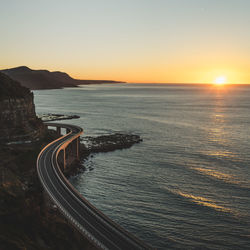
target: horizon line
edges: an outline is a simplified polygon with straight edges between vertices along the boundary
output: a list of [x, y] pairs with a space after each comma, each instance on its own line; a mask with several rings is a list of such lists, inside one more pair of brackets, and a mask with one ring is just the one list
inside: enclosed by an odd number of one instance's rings
[[189, 83], [191, 82], [185, 83], [179, 83], [163, 82], [125, 82], [123, 83], [132, 84], [168, 84], [175, 85], [173, 84], [180, 85], [216, 85], [220, 86], [229, 85], [250, 85], [250, 83], [227, 83], [219, 85], [215, 83]]

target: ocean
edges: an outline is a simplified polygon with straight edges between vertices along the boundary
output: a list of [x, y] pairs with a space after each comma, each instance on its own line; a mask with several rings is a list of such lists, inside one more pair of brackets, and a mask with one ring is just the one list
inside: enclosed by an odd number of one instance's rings
[[118, 132], [139, 134], [144, 141], [128, 149], [105, 153], [97, 153], [84, 162], [86, 170], [69, 180], [85, 198], [113, 220], [138, 237], [158, 249], [250, 249], [250, 86], [245, 85], [233, 86], [151, 84], [109, 84], [107, 85], [87, 85], [76, 88], [34, 91], [36, 109], [37, 113], [56, 113], [80, 115], [80, 119], [61, 121], [83, 127], [86, 136], [95, 136]]

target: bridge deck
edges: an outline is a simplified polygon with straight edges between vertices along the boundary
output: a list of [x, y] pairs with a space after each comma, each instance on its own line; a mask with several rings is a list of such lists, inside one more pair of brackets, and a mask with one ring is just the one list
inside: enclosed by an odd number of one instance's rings
[[46, 146], [38, 156], [37, 165], [38, 174], [42, 184], [49, 195], [61, 211], [72, 224], [94, 244], [101, 249], [124, 249], [128, 250], [139, 249], [151, 249], [151, 248], [134, 236], [115, 223], [102, 213], [85, 199], [79, 193], [68, 181], [63, 174], [60, 169], [57, 162], [57, 157], [60, 150], [64, 145], [69, 143], [81, 135], [83, 132], [82, 128], [76, 126], [63, 124], [52, 123], [48, 123], [45, 125], [60, 127], [68, 129], [69, 133]]

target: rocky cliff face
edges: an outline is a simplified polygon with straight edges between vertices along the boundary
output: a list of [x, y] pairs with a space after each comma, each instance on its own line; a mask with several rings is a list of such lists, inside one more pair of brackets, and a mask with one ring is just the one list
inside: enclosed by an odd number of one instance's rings
[[[55, 250], [59, 249], [66, 250], [70, 249], [74, 250], [81, 249], [95, 249], [76, 230], [72, 228], [50, 201], [44, 192], [37, 177], [36, 164], [36, 160], [39, 153], [42, 148], [51, 141], [56, 139], [55, 134], [50, 131], [46, 131], [40, 119], [36, 117], [33, 99], [33, 94], [26, 88], [25, 88], [5, 75], [0, 73], [0, 139], [5, 143], [0, 143], [0, 247], [1, 250], [18, 249], [41, 250], [48, 249]], [[15, 141], [23, 141], [28, 139], [32, 143], [20, 144], [7, 144], [4, 142]]]
[[26, 88], [21, 86], [19, 83], [14, 81], [4, 74], [0, 73], [0, 142], [19, 141], [32, 141], [36, 140], [40, 138], [44, 132], [44, 127], [42, 121], [38, 119], [35, 112], [35, 108], [33, 100], [33, 94]]

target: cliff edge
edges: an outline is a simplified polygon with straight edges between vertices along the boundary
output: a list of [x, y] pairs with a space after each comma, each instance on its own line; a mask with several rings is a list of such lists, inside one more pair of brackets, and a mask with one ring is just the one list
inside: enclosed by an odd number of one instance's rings
[[[0, 160], [0, 250], [24, 249], [35, 250], [50, 249], [54, 250], [59, 249], [66, 250], [71, 249], [75, 250], [80, 249], [95, 249], [76, 230], [72, 228], [50, 201], [46, 194], [44, 193], [37, 176], [36, 165], [36, 160], [39, 153], [43, 147], [56, 138], [55, 132], [45, 130], [42, 121], [37, 118], [33, 101], [33, 94], [26, 88], [22, 87], [19, 83], [14, 81], [0, 72]], [[30, 143], [23, 143], [28, 141]]]
[[22, 86], [17, 82], [13, 80], [6, 75], [0, 72], [0, 142], [15, 142], [30, 141], [39, 140], [43, 135], [45, 130], [42, 121], [36, 116], [34, 103], [33, 100], [33, 93], [28, 89]]

